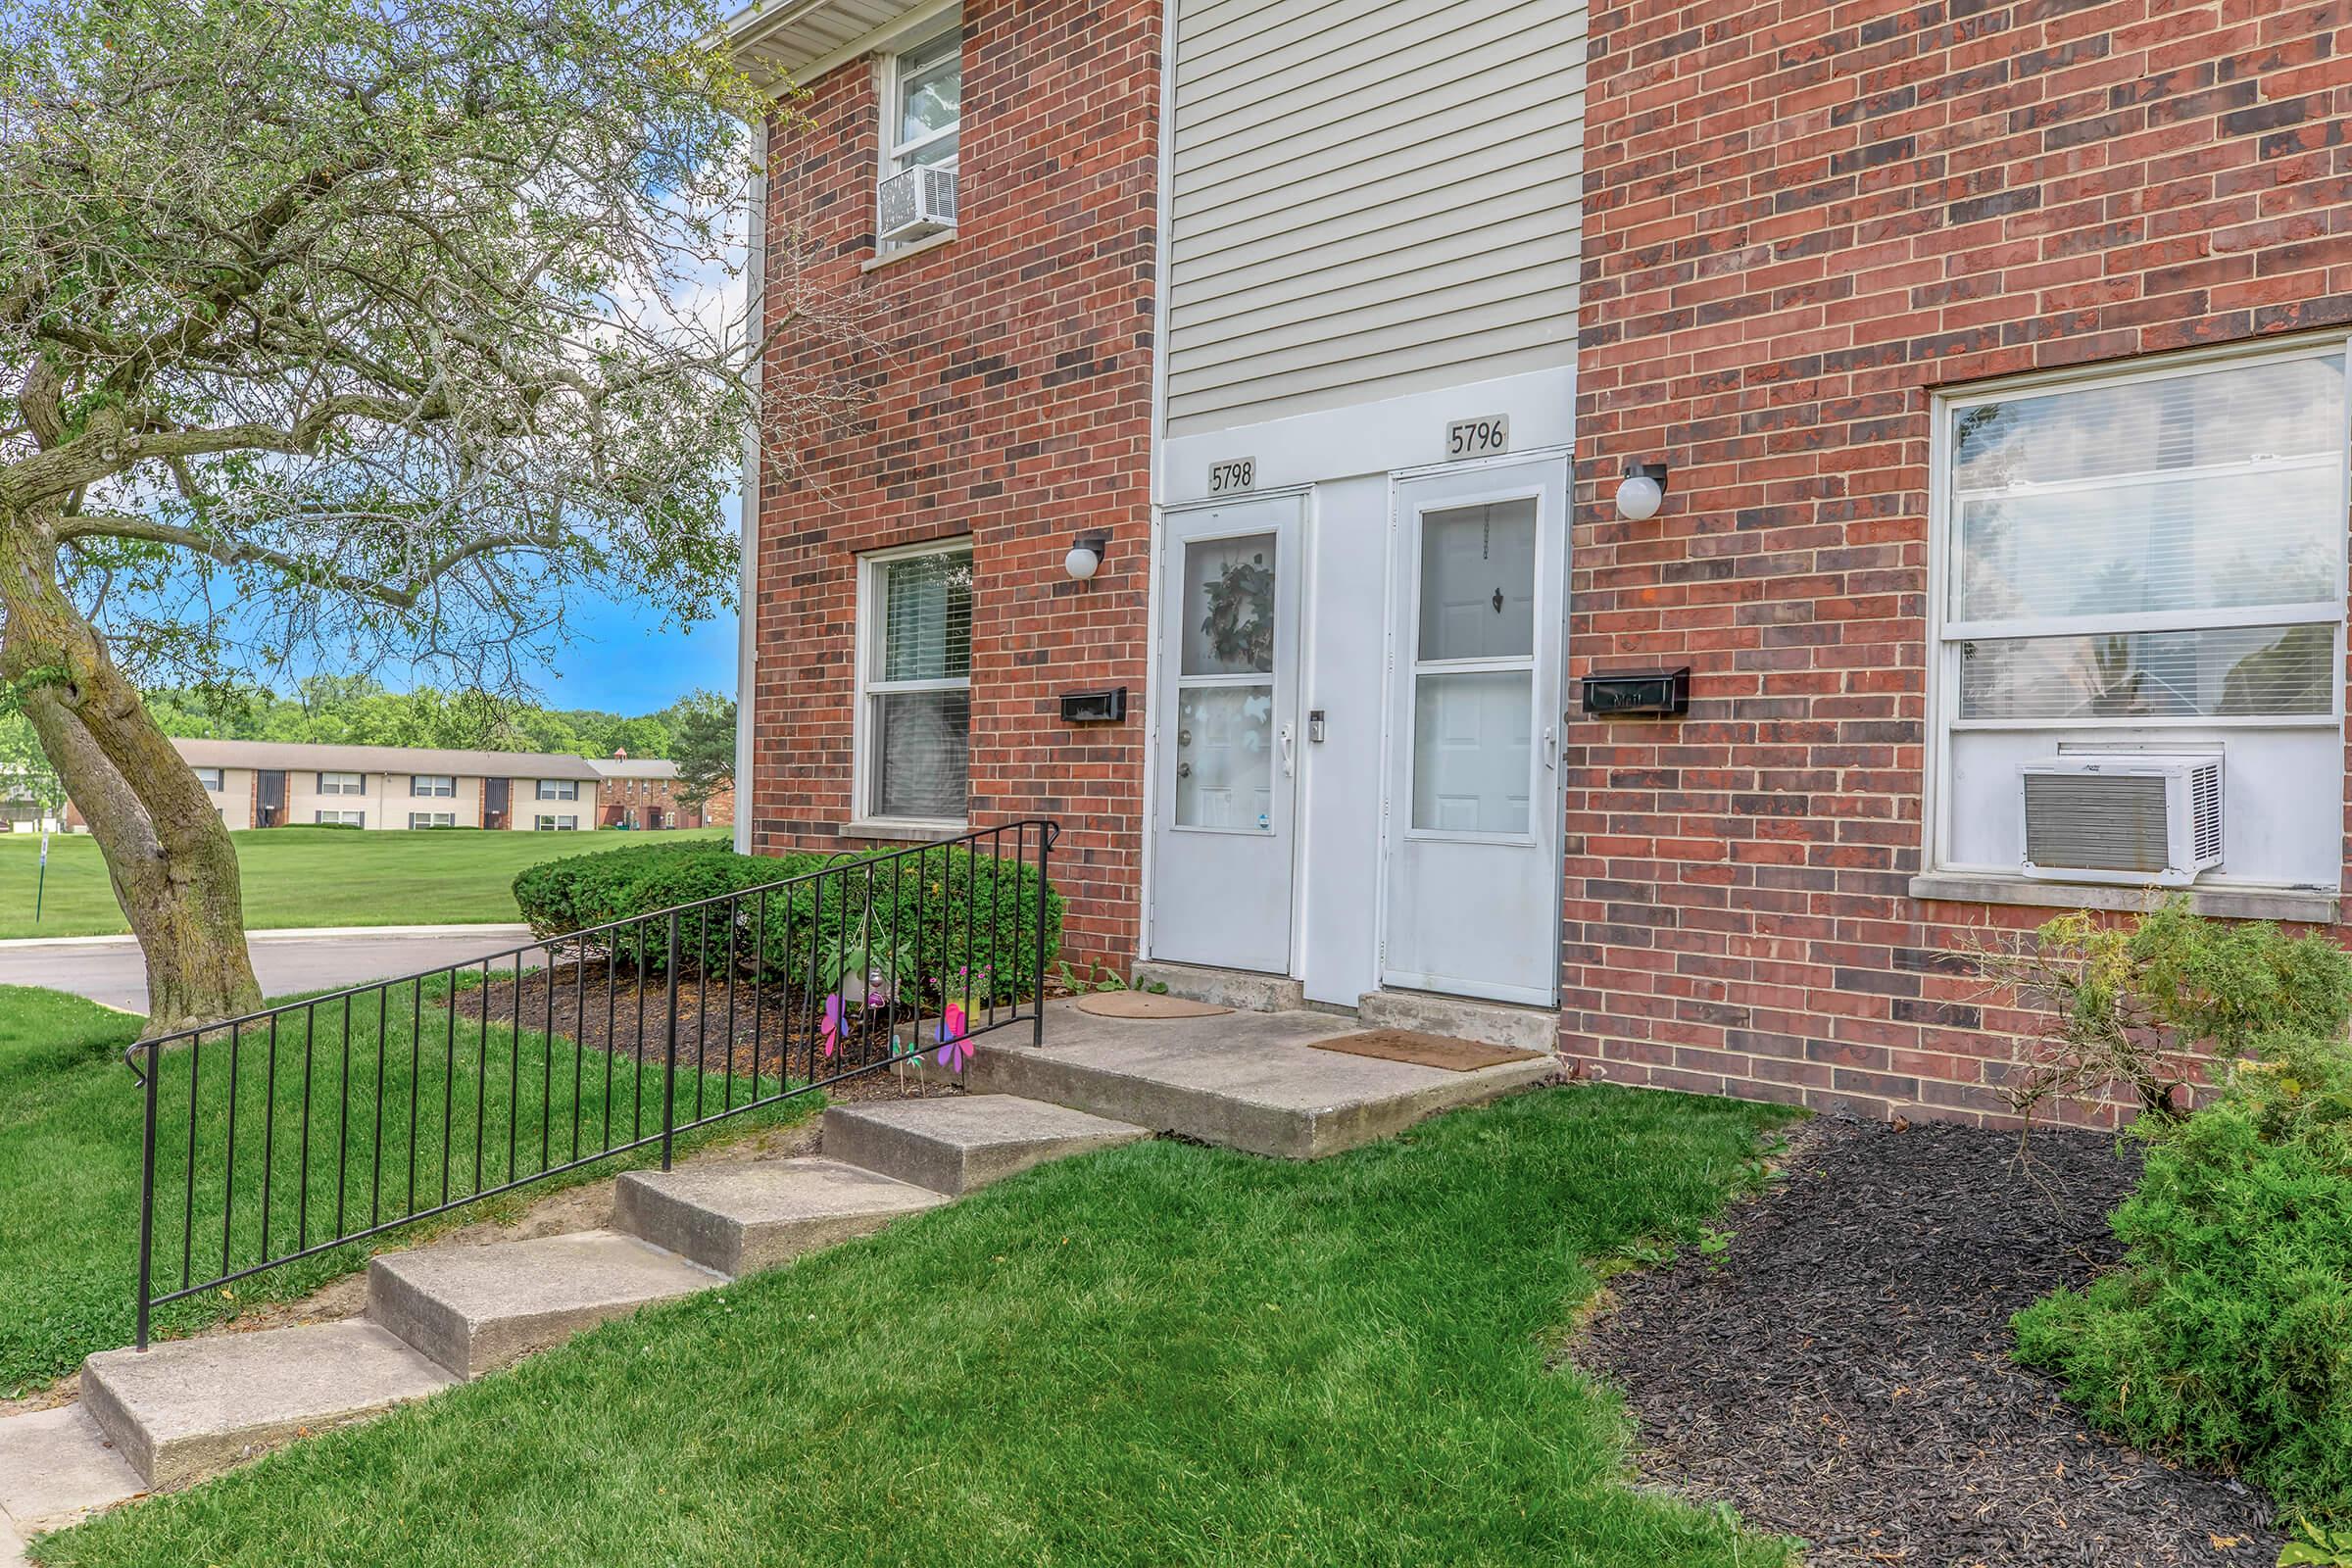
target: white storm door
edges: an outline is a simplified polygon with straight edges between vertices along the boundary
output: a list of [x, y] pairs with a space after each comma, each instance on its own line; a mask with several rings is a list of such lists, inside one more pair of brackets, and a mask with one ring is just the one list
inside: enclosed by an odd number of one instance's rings
[[1567, 487], [1564, 458], [1399, 481], [1395, 514], [1399, 615], [1391, 632], [1393, 710], [1384, 819], [1387, 845], [1382, 972], [1385, 985], [1544, 1005], [1556, 1001], [1561, 862], [1559, 753], [1567, 545]]
[[1155, 792], [1152, 954], [1158, 959], [1288, 974], [1291, 958], [1298, 721], [1297, 697], [1299, 501], [1288, 496], [1166, 514], [1160, 568], [1159, 689], [1153, 694]]

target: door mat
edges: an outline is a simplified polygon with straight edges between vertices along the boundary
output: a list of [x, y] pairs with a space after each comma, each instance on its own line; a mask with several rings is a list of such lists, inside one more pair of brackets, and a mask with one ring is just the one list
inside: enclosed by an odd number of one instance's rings
[[1457, 1038], [1405, 1030], [1383, 1029], [1355, 1033], [1314, 1043], [1313, 1049], [1405, 1062], [1462, 1072], [1535, 1059], [1532, 1054]]
[[1075, 1004], [1078, 1010], [1104, 1017], [1152, 1020], [1201, 1017], [1229, 1013], [1233, 1008], [1167, 995], [1130, 990], [1090, 993], [1078, 999]]

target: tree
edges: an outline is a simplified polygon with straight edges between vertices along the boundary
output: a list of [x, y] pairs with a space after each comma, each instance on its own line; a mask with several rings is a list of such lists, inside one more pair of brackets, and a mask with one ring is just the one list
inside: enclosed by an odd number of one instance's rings
[[774, 335], [838, 332], [825, 307], [781, 276], [796, 248], [771, 241], [764, 339], [708, 300], [725, 278], [763, 103], [714, 45], [717, 18], [704, 0], [14, 0], [0, 15], [0, 669], [91, 827], [147, 961], [152, 1023], [163, 1030], [241, 1012], [259, 1001], [241, 931], [238, 868], [228, 836], [138, 694], [141, 677], [216, 678], [240, 659], [281, 668], [298, 646], [351, 668], [394, 659], [448, 664], [467, 687], [498, 689], [564, 633], [564, 608], [583, 587], [655, 605], [681, 625], [731, 602], [737, 544], [720, 509], [751, 427], [768, 442], [850, 400], [829, 386], [760, 385], [751, 370]]
[[680, 783], [675, 793], [680, 802], [695, 809], [703, 808], [713, 796], [733, 786], [738, 709], [735, 701], [705, 690], [689, 694], [671, 709], [669, 758], [679, 765]]

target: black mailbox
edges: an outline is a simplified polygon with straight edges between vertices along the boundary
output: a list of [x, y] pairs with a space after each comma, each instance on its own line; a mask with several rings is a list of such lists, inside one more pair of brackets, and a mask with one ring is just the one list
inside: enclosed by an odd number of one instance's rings
[[1122, 721], [1126, 717], [1127, 697], [1124, 686], [1110, 689], [1065, 693], [1059, 697], [1061, 718], [1068, 723], [1102, 723]]
[[1679, 668], [1589, 674], [1582, 679], [1584, 709], [1588, 714], [1599, 716], [1640, 715], [1680, 715], [1688, 712], [1690, 698], [1690, 670], [1688, 665]]

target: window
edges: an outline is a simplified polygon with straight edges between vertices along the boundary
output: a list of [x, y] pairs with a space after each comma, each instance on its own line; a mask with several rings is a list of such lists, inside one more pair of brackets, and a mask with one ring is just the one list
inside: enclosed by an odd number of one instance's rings
[[577, 831], [578, 819], [575, 814], [560, 815], [541, 813], [535, 817], [535, 831]]
[[365, 827], [365, 812], [360, 810], [318, 809], [313, 813], [316, 824]]
[[409, 813], [409, 825], [411, 829], [448, 828], [456, 826], [455, 814], [451, 812], [413, 812]]
[[887, 62], [886, 89], [882, 95], [881, 158], [877, 176], [883, 181], [913, 167], [932, 167], [954, 172], [957, 163], [959, 135], [961, 29], [959, 17], [944, 29], [898, 53]]
[[412, 779], [412, 796], [419, 798], [455, 798], [455, 777], [447, 775], [415, 775]]
[[2340, 670], [2343, 662], [2347, 464], [2345, 348], [2341, 344], [2206, 358], [1944, 401], [1939, 407], [1938, 864], [2015, 869], [2020, 860], [2016, 765], [2065, 750], [2221, 750], [2226, 760], [2226, 879], [2266, 884], [2336, 883], [2340, 875]]
[[222, 769], [219, 767], [197, 767], [193, 770], [201, 786], [209, 793], [220, 793], [223, 788], [223, 778]]
[[859, 594], [861, 685], [858, 717], [862, 817], [927, 823], [961, 823], [966, 813], [973, 563], [970, 544], [961, 542], [862, 558]]
[[320, 772], [318, 776], [318, 793], [323, 796], [362, 796], [366, 793], [364, 776], [357, 772]]
[[578, 781], [541, 779], [536, 782], [536, 799], [544, 801], [576, 801], [578, 797]]

